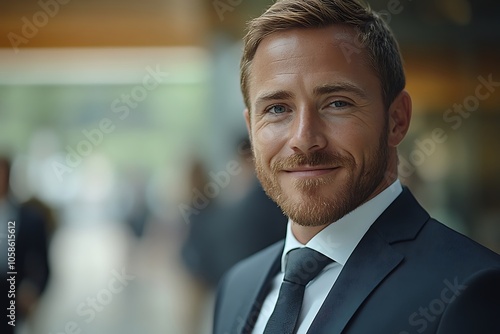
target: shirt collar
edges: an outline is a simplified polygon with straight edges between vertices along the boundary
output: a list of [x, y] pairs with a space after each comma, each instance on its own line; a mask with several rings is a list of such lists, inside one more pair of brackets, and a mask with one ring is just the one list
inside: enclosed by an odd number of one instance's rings
[[288, 252], [296, 248], [307, 247], [315, 250], [330, 258], [343, 266], [345, 264], [359, 242], [370, 227], [389, 205], [399, 196], [402, 191], [401, 181], [397, 180], [392, 184], [372, 199], [358, 207], [337, 221], [329, 225], [316, 235], [305, 245], [301, 244], [294, 236], [291, 229], [292, 221], [288, 220], [286, 239], [281, 261], [281, 266], [283, 273], [286, 263], [286, 256]]

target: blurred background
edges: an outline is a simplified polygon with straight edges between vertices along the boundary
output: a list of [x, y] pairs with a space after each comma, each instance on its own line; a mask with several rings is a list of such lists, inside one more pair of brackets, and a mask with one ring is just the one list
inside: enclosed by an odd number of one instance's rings
[[[16, 334], [69, 333], [79, 329], [84, 333], [210, 333], [213, 292], [222, 272], [234, 262], [283, 237], [285, 218], [263, 194], [253, 175], [243, 117], [238, 68], [245, 22], [263, 11], [272, 2], [267, 0], [29, 0], [0, 2], [0, 157], [0, 176], [11, 184], [0, 196], [1, 225], [14, 217], [18, 220], [18, 265], [28, 268], [18, 279]], [[500, 32], [500, 2], [492, 0], [369, 0], [371, 7], [382, 12], [398, 37], [405, 60], [409, 91], [413, 96], [414, 110], [411, 130], [400, 151], [401, 178], [436, 218], [500, 253]], [[37, 240], [21, 237], [24, 233], [41, 236]]]

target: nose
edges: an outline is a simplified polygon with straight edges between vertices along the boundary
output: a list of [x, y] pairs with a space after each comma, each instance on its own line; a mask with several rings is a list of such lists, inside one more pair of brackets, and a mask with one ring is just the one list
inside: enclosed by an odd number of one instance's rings
[[289, 145], [293, 149], [295, 153], [299, 153], [306, 154], [324, 149], [327, 145], [328, 142], [325, 133], [325, 125], [319, 112], [315, 108], [305, 107], [297, 111], [291, 125]]

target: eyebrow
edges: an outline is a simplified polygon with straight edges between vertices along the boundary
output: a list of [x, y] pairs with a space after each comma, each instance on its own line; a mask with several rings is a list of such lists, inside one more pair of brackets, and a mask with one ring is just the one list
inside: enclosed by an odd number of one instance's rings
[[280, 90], [276, 90], [278, 91], [273, 91], [266, 93], [265, 93], [257, 98], [256, 102], [257, 106], [259, 104], [267, 101], [280, 100], [290, 99], [294, 97], [294, 96], [295, 95], [288, 91]]
[[339, 92], [349, 92], [354, 94], [363, 99], [367, 99], [367, 94], [360, 88], [350, 83], [337, 83], [335, 84], [327, 84], [319, 86], [314, 88], [313, 93], [318, 96], [323, 95]]

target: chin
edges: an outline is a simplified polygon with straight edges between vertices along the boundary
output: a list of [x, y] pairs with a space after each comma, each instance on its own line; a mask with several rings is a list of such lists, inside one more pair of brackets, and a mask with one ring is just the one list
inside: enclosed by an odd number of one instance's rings
[[278, 204], [286, 215], [293, 221], [299, 225], [304, 226], [316, 227], [331, 224], [345, 215], [348, 211], [343, 201], [338, 201], [334, 199], [317, 195], [301, 194], [303, 195], [284, 198]]

